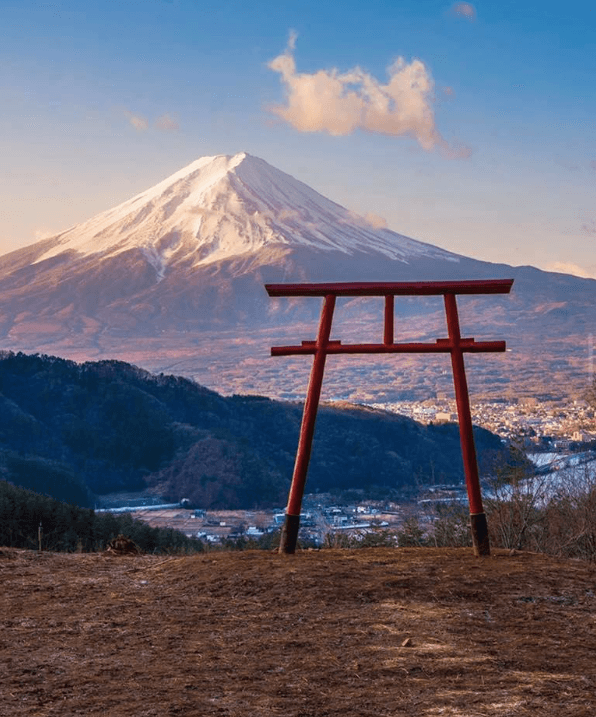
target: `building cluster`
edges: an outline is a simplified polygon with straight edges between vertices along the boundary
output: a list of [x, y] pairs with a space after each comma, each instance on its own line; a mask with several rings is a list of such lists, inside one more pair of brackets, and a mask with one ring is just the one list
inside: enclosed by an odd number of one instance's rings
[[[563, 449], [573, 442], [578, 443], [596, 441], [596, 412], [587, 402], [579, 400], [568, 402], [542, 402], [535, 398], [529, 398], [516, 401], [480, 402], [473, 402], [471, 406], [473, 422], [495, 433], [504, 439], [514, 441], [523, 441], [536, 444], [550, 443], [552, 447]], [[374, 407], [405, 415], [422, 423], [457, 422], [457, 411], [454, 400], [444, 400], [408, 401], [393, 403], [376, 403]]]
[[[209, 544], [220, 544], [241, 539], [257, 539], [281, 529], [285, 518], [284, 510], [234, 511], [208, 511], [201, 509], [191, 509], [181, 506], [164, 508], [149, 506], [128, 509], [132, 516], [155, 527], [166, 527], [178, 530], [190, 537], [195, 537]], [[402, 525], [405, 517], [404, 508], [401, 504], [368, 502], [340, 507], [331, 503], [326, 496], [305, 496], [305, 507], [301, 517], [301, 539], [316, 545], [322, 544], [326, 537], [338, 533], [349, 535], [361, 535], [380, 530], [398, 530]]]

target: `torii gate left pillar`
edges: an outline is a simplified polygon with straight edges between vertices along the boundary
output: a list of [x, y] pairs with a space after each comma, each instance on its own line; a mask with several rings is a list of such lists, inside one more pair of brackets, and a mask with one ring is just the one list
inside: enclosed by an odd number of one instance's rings
[[[324, 298], [316, 341], [303, 341], [300, 346], [272, 347], [272, 356], [310, 354], [314, 357], [303, 415], [294, 470], [280, 546], [280, 553], [295, 553], [299, 528], [301, 507], [309, 464], [317, 412], [322, 385], [327, 354], [412, 353], [450, 353], [451, 358], [458, 414], [463, 463], [470, 510], [471, 532], [475, 555], [481, 556], [491, 554], [486, 517], [483, 507], [463, 354], [467, 352], [500, 352], [506, 350], [505, 341], [477, 342], [472, 338], [461, 338], [456, 299], [457, 294], [487, 294], [508, 293], [514, 280], [484, 280], [451, 282], [414, 282], [327, 284], [265, 285], [269, 295], [276, 297], [319, 296]], [[395, 295], [443, 295], [448, 329], [448, 339], [437, 339], [435, 343], [394, 343], [394, 299]], [[337, 296], [385, 296], [384, 338], [382, 344], [360, 344], [342, 345], [340, 341], [330, 341], [331, 326]]]

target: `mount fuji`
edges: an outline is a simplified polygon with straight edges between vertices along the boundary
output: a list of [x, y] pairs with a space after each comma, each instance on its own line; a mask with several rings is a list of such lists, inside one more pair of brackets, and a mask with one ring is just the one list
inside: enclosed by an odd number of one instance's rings
[[[596, 328], [596, 281], [565, 275], [474, 260], [376, 226], [258, 158], [244, 154], [201, 158], [141, 194], [72, 228], [0, 258], [0, 348], [56, 354], [77, 359], [120, 358], [153, 370], [183, 373], [223, 392], [254, 391], [281, 396], [303, 393], [305, 362], [267, 360], [269, 346], [286, 339], [312, 338], [319, 307], [318, 302], [269, 300], [262, 285], [268, 282], [515, 278], [514, 293], [510, 297], [466, 299], [463, 313], [479, 336], [506, 338], [515, 349], [514, 370], [491, 362], [477, 372], [483, 393], [513, 389], [537, 395], [546, 370], [558, 374], [567, 388], [586, 383], [588, 334]], [[429, 301], [404, 300], [397, 307], [407, 331], [421, 337], [443, 335], [441, 307]], [[364, 341], [380, 311], [373, 301], [353, 300], [344, 306], [335, 329]], [[443, 380], [425, 369], [413, 386], [393, 363], [390, 381], [402, 382], [395, 395], [434, 391]], [[331, 394], [354, 398], [354, 367], [346, 366], [337, 380], [330, 384]], [[412, 359], [400, 368], [414, 371]]]

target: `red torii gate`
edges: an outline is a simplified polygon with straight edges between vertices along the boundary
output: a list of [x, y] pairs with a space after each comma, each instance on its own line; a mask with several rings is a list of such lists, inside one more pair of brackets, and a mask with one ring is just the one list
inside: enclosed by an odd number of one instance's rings
[[[490, 548], [486, 516], [483, 509], [463, 353], [505, 352], [505, 341], [490, 341], [478, 342], [473, 338], [461, 338], [456, 299], [457, 294], [502, 294], [510, 292], [513, 280], [489, 280], [408, 282], [380, 282], [293, 284], [268, 284], [264, 286], [271, 297], [324, 297], [316, 341], [304, 341], [298, 346], [271, 347], [271, 356], [314, 355], [303, 415], [293, 475], [279, 551], [285, 553], [295, 553], [301, 509], [326, 359], [330, 354], [450, 353], [452, 365], [464, 468], [470, 511], [471, 529], [474, 551], [477, 556], [490, 555]], [[329, 341], [336, 297], [359, 297], [364, 296], [385, 296], [384, 331], [383, 344], [343, 344], [339, 341]], [[394, 296], [415, 296], [443, 295], [449, 338], [436, 339], [435, 343], [394, 343]]]

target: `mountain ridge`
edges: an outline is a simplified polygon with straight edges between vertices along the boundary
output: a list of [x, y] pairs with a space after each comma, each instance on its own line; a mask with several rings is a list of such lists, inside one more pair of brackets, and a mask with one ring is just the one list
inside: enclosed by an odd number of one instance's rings
[[[490, 263], [458, 255], [371, 224], [260, 159], [241, 153], [201, 158], [146, 191], [58, 235], [0, 257], [0, 349], [57, 354], [77, 360], [116, 358], [136, 363], [152, 371], [176, 370], [224, 393], [247, 391], [282, 397], [302, 392], [292, 362], [266, 361], [269, 346], [286, 341], [286, 337], [313, 338], [320, 306], [316, 301], [268, 299], [264, 283], [335, 281], [393, 281], [515, 278], [511, 296], [461, 299], [462, 327], [469, 336], [506, 339], [513, 351], [501, 381], [492, 379], [495, 358], [476, 371], [483, 393], [496, 394], [507, 388], [516, 393], [537, 395], [541, 382], [557, 388], [558, 394], [588, 386], [589, 336], [596, 326], [596, 281], [524, 267]], [[420, 338], [436, 338], [445, 332], [441, 303], [404, 300], [396, 303], [396, 330]], [[374, 301], [352, 301], [339, 305], [333, 325], [337, 338], [363, 340], [378, 322], [379, 310]], [[401, 364], [425, 375], [420, 384], [394, 389], [392, 396], [430, 395], [446, 388], [427, 363], [409, 359]], [[331, 373], [327, 381], [333, 396], [355, 399], [341, 384]], [[385, 359], [379, 360], [391, 379], [403, 383], [403, 372]], [[338, 362], [354, 388], [361, 374], [348, 362]]]
[[[114, 361], [77, 363], [55, 357], [5, 353], [0, 356], [0, 476], [22, 486], [47, 493], [63, 500], [89, 505], [91, 492], [96, 495], [119, 490], [143, 490], [150, 486], [166, 498], [178, 501], [185, 497], [198, 507], [228, 509], [284, 505], [289, 487], [302, 413], [301, 404], [273, 401], [264, 397], [235, 396], [226, 398], [187, 379], [172, 375], [153, 375], [130, 364]], [[457, 425], [424, 426], [408, 418], [370, 408], [321, 406], [309, 477], [310, 491], [361, 489], [370, 494], [409, 494], [416, 489], [416, 481], [460, 483], [463, 472]], [[520, 457], [489, 430], [474, 428], [481, 469], [488, 474], [497, 462], [502, 466], [520, 462]]]

